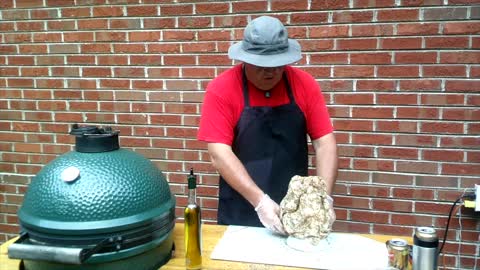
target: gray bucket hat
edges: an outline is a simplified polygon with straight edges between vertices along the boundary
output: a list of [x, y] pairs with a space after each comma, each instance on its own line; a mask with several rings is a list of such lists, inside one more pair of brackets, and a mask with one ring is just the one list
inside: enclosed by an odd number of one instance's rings
[[274, 67], [281, 66], [293, 63], [301, 59], [301, 49], [299, 43], [295, 40], [289, 39], [287, 30], [283, 24], [276, 18], [268, 16], [261, 16], [251, 21], [246, 27], [244, 31], [244, 37], [242, 41], [232, 45], [227, 52], [230, 59], [234, 59], [254, 65], [264, 67]]

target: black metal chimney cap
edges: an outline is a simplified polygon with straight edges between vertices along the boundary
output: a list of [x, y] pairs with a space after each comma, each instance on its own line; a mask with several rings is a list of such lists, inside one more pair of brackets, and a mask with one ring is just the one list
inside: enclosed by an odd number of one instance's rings
[[74, 124], [71, 129], [70, 134], [75, 136], [76, 140], [75, 145], [75, 149], [77, 152], [92, 153], [98, 153], [112, 151], [120, 149], [119, 142], [119, 131], [113, 131], [111, 127], [107, 127], [101, 128], [94, 126], [90, 125], [80, 126], [78, 124]]

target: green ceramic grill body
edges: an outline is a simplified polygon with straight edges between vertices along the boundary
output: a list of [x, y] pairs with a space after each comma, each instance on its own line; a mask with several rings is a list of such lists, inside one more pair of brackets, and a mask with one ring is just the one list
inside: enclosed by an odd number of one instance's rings
[[[18, 214], [21, 228], [30, 234], [34, 244], [67, 247], [92, 248], [103, 239], [117, 239], [117, 249], [93, 254], [80, 265], [72, 265], [40, 260], [24, 260], [26, 269], [151, 269], [156, 269], [170, 258], [173, 242], [175, 199], [163, 174], [152, 162], [141, 155], [126, 149], [108, 146], [112, 142], [112, 138], [107, 138], [107, 147], [96, 152], [97, 139], [91, 146], [89, 140], [98, 135], [91, 137], [81, 133], [78, 137], [76, 150], [63, 154], [45, 166], [32, 180]], [[113, 134], [113, 144], [118, 143], [118, 139]], [[121, 247], [130, 242], [128, 248]], [[81, 148], [87, 151], [77, 151]], [[100, 139], [100, 145], [104, 143]]]

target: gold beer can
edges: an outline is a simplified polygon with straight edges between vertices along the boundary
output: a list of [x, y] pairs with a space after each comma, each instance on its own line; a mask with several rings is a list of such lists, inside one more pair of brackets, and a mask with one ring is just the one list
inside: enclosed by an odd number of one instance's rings
[[386, 245], [388, 252], [388, 266], [394, 269], [403, 270], [411, 270], [411, 263], [409, 257], [410, 257], [409, 246], [406, 240], [396, 238], [386, 241]]

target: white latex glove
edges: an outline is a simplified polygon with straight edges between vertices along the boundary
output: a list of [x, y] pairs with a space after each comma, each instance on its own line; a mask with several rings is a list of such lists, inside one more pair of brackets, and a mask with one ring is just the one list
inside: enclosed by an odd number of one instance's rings
[[327, 201], [329, 204], [329, 209], [328, 213], [330, 218], [330, 222], [329, 227], [331, 228], [336, 220], [336, 215], [333, 206], [333, 198], [331, 196], [327, 195]]
[[281, 222], [279, 217], [280, 209], [279, 205], [274, 201], [265, 193], [263, 197], [255, 209], [261, 222], [266, 228], [275, 233], [279, 234], [286, 235], [286, 233]]

